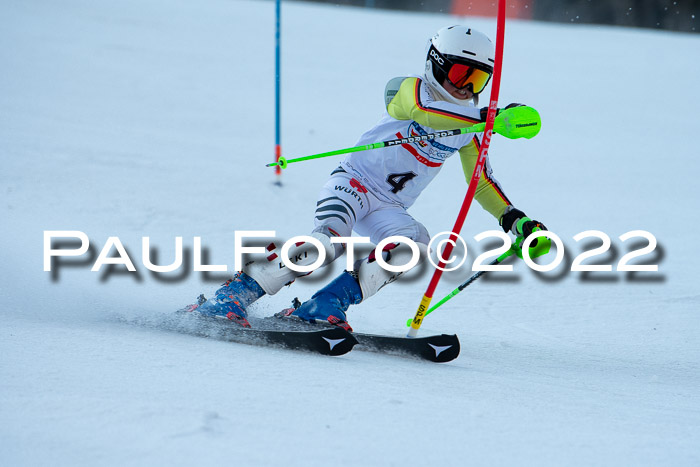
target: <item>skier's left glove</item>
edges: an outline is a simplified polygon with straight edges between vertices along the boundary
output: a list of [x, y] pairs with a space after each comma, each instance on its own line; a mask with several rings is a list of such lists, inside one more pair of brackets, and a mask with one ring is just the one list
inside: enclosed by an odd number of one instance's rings
[[537, 229], [542, 230], [547, 230], [546, 226], [540, 222], [529, 218], [520, 210], [515, 208], [511, 208], [504, 213], [499, 222], [505, 233], [512, 232], [514, 235], [526, 238]]

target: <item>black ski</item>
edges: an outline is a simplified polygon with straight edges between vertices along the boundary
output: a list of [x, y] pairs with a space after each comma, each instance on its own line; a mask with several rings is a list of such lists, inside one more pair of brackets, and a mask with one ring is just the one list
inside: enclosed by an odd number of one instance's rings
[[460, 345], [458, 337], [454, 335], [443, 334], [417, 338], [399, 337], [358, 333], [352, 333], [358, 342], [357, 350], [363, 350], [382, 353], [412, 357], [416, 357], [435, 362], [442, 363], [451, 361], [457, 358], [460, 352]]
[[452, 361], [457, 358], [460, 352], [460, 344], [457, 335], [442, 334], [416, 338], [400, 337], [350, 332], [343, 328], [325, 323], [311, 323], [295, 318], [290, 318], [276, 315], [264, 318], [247, 318], [253, 328], [244, 328], [225, 319], [204, 316], [196, 312], [177, 313], [183, 320], [178, 319], [175, 327], [178, 331], [205, 337], [232, 342], [317, 352], [326, 355], [342, 355], [351, 351], [355, 345], [360, 350], [417, 358], [440, 363]]
[[237, 327], [224, 322], [229, 326], [221, 326], [221, 331], [218, 336], [212, 336], [221, 340], [256, 345], [264, 345], [289, 349], [317, 352], [324, 355], [339, 356], [350, 352], [358, 342], [352, 334], [341, 328], [331, 328], [318, 330], [304, 331], [267, 330]]
[[[434, 362], [442, 363], [451, 361], [457, 358], [460, 352], [460, 343], [457, 336], [444, 334], [415, 338], [368, 334], [352, 332], [358, 343], [356, 349], [394, 355], [419, 358]], [[329, 323], [318, 323], [314, 324], [293, 318], [273, 316], [260, 319], [249, 318], [254, 329], [286, 329], [298, 331], [322, 327], [332, 328]]]
[[350, 352], [357, 343], [355, 337], [345, 329], [337, 327], [294, 329], [277, 328], [271, 329], [246, 328], [238, 325], [226, 319], [204, 316], [195, 312], [187, 312], [179, 311], [170, 319], [150, 324], [151, 326], [182, 333], [224, 341], [305, 351], [316, 352], [324, 355], [337, 356]]

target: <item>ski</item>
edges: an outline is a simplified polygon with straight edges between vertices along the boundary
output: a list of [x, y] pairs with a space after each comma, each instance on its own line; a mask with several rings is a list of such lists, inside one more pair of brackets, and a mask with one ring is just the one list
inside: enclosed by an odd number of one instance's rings
[[225, 319], [210, 317], [195, 313], [189, 313], [178, 312], [175, 320], [160, 325], [167, 329], [196, 336], [231, 342], [313, 352], [331, 356], [339, 356], [350, 352], [357, 343], [356, 339], [350, 332], [338, 327], [332, 327], [305, 329], [287, 329], [279, 327], [272, 329], [245, 328], [237, 325]]
[[[460, 342], [456, 335], [442, 334], [416, 338], [400, 337], [352, 332], [358, 343], [356, 349], [392, 355], [418, 358], [439, 363], [449, 362], [457, 358], [460, 352]], [[330, 328], [336, 327], [326, 323], [310, 323], [297, 319], [291, 319], [287, 317], [273, 316], [264, 318], [251, 318], [250, 321], [254, 329], [285, 329], [298, 331], [321, 327]]]
[[176, 327], [178, 331], [209, 338], [232, 342], [314, 352], [333, 356], [344, 355], [355, 348], [360, 350], [391, 355], [416, 358], [439, 363], [449, 362], [457, 358], [460, 352], [460, 342], [456, 335], [443, 334], [414, 338], [351, 332], [343, 328], [325, 323], [312, 323], [301, 320], [277, 315], [263, 318], [249, 317], [248, 321], [252, 327], [242, 327], [224, 319], [210, 317], [194, 312], [184, 314], [178, 313], [182, 319]]
[[399, 337], [358, 333], [352, 333], [358, 342], [357, 350], [361, 350], [403, 356], [420, 358], [433, 362], [442, 363], [451, 361], [457, 358], [460, 352], [460, 345], [458, 337], [454, 335], [443, 334], [417, 338]]
[[221, 332], [215, 337], [225, 341], [256, 345], [263, 345], [295, 350], [309, 351], [331, 356], [339, 356], [350, 352], [357, 343], [355, 337], [347, 331], [341, 328], [331, 328], [319, 330], [301, 331], [267, 330], [243, 328], [230, 326], [222, 327]]

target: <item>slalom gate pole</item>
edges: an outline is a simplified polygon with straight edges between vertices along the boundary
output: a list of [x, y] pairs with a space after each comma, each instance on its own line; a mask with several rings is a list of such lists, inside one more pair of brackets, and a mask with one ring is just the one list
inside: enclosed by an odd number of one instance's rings
[[435, 271], [412, 321], [407, 336], [412, 337], [417, 336], [419, 330], [426, 312], [430, 307], [430, 303], [446, 263], [441, 259], [445, 258], [449, 259], [473, 199], [485, 163], [497, 111], [498, 100], [501, 78], [505, 25], [505, 12], [506, 0], [499, 0], [497, 15], [497, 32], [495, 58], [492, 86], [489, 107], [479, 154], [468, 189], [450, 237], [452, 241], [447, 243], [440, 257], [441, 261]]
[[[280, 58], [281, 52], [281, 36], [280, 32], [281, 26], [281, 0], [276, 0], [276, 4], [275, 8], [276, 12], [275, 41], [275, 162], [279, 161], [281, 157], [281, 153], [280, 108], [280, 97], [281, 62]], [[276, 183], [281, 185], [281, 169], [278, 165], [275, 171], [277, 179]]]
[[[484, 131], [486, 124], [485, 122], [470, 127], [440, 131], [424, 135], [396, 139], [337, 150], [291, 159], [287, 159], [279, 156], [276, 162], [267, 164], [268, 167], [275, 166], [276, 170], [285, 169], [291, 163], [326, 157], [380, 148], [402, 144], [408, 144], [420, 141], [426, 141], [434, 139]], [[541, 122], [539, 114], [533, 107], [521, 106], [502, 110], [497, 116], [494, 122], [493, 131], [510, 139], [525, 138], [529, 139], [537, 135], [541, 127]]]

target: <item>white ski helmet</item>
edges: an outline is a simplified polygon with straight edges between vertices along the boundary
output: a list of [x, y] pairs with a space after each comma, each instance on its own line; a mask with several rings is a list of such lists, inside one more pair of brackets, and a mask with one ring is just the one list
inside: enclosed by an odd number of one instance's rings
[[426, 57], [425, 78], [431, 86], [440, 96], [443, 100], [461, 105], [469, 105], [470, 99], [461, 100], [454, 97], [446, 91], [442, 84], [446, 79], [454, 86], [460, 89], [466, 88], [474, 94], [474, 103], [478, 104], [478, 97], [488, 83], [492, 74], [495, 61], [495, 48], [490, 39], [484, 34], [474, 29], [464, 26], [456, 25], [440, 29], [428, 42], [426, 49]]

